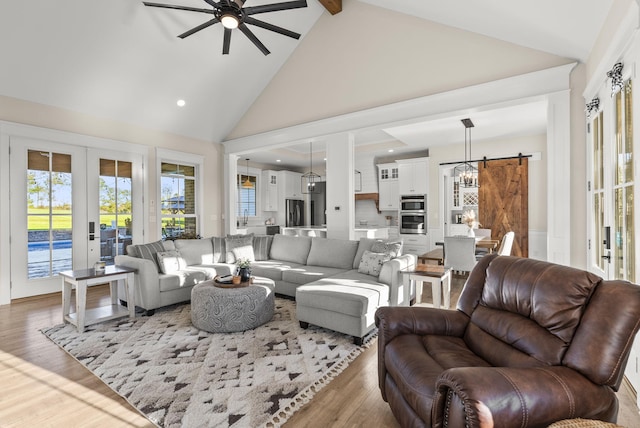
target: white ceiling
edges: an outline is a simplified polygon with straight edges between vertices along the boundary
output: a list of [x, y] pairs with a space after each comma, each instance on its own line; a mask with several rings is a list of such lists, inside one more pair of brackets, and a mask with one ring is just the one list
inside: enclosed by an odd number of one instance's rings
[[[210, 15], [191, 12], [145, 7], [139, 0], [0, 0], [0, 94], [212, 142], [223, 141], [296, 47], [299, 41], [260, 28], [250, 27], [272, 53], [266, 57], [238, 31], [234, 31], [229, 55], [222, 56], [222, 27], [215, 25], [184, 39], [178, 39], [177, 35], [210, 19]], [[516, 2], [512, 0], [357, 0], [565, 57], [585, 61], [614, 0], [540, 0], [533, 2]], [[464, 133], [459, 117], [395, 128], [369, 130], [356, 136], [357, 145], [385, 152], [390, 143], [398, 152], [425, 149], [424, 142], [459, 143]], [[472, 118], [475, 124], [474, 141], [544, 131], [546, 116], [543, 106], [534, 104], [510, 111], [485, 112]], [[304, 37], [323, 13], [328, 14], [316, 0], [308, 0], [308, 8], [266, 14], [255, 17], [300, 33]], [[286, 165], [308, 166], [308, 148], [307, 144], [272, 152], [251, 154], [252, 161], [265, 162], [280, 156]], [[155, 0], [156, 2], [208, 8], [204, 0]], [[247, 0], [247, 6], [273, 3], [279, 0]], [[176, 107], [176, 101], [181, 98], [187, 101], [185, 108]], [[314, 150], [314, 157], [322, 156], [319, 144]]]

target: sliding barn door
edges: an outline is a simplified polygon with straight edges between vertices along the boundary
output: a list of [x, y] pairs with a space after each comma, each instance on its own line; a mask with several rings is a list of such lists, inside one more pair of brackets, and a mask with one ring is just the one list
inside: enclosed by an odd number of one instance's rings
[[479, 178], [479, 199], [478, 203], [479, 221], [483, 227], [491, 229], [492, 239], [500, 240], [508, 231], [513, 231], [515, 235], [511, 255], [522, 257], [528, 257], [528, 158], [516, 158], [512, 159], [478, 162]]

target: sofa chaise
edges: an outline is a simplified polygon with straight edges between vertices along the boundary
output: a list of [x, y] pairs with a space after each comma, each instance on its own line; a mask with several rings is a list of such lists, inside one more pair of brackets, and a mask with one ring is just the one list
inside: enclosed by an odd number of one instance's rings
[[298, 319], [303, 327], [313, 324], [354, 336], [357, 344], [369, 332], [375, 328], [374, 315], [377, 307], [404, 304], [400, 270], [414, 266], [417, 260], [412, 254], [401, 255], [401, 242], [390, 243], [364, 238], [358, 241], [310, 237], [297, 237], [281, 235], [263, 236], [249, 234], [191, 240], [160, 241], [127, 247], [127, 255], [116, 256], [116, 264], [137, 269], [135, 276], [135, 305], [152, 314], [155, 309], [172, 304], [190, 300], [192, 286], [220, 275], [227, 275], [234, 272], [236, 259], [250, 258], [252, 275], [269, 278], [274, 281], [276, 294], [296, 298]]

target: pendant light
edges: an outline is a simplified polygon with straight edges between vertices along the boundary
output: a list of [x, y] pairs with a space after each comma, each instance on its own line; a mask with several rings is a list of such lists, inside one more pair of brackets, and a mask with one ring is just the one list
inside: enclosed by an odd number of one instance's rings
[[253, 188], [253, 183], [250, 181], [249, 176], [249, 158], [246, 158], [247, 170], [246, 180], [243, 183], [242, 181], [241, 187], [247, 189], [249, 189]]
[[471, 159], [471, 129], [474, 125], [470, 118], [462, 119], [461, 121], [465, 127], [465, 161], [455, 166], [454, 171], [454, 177], [457, 177], [461, 186], [467, 188], [478, 188], [478, 169], [470, 163]]
[[320, 175], [316, 174], [312, 171], [312, 142], [310, 142], [309, 147], [310, 157], [309, 155], [310, 163], [309, 172], [302, 175], [301, 180], [301, 193], [306, 194], [314, 193], [318, 192], [316, 186], [316, 182], [319, 182], [321, 178]]

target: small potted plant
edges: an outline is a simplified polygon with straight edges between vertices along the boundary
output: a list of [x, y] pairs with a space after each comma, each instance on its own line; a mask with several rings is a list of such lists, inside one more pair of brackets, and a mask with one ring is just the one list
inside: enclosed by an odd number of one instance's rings
[[240, 258], [236, 260], [236, 269], [237, 267], [236, 275], [240, 276], [242, 282], [247, 282], [250, 280], [251, 272], [250, 268], [251, 262], [248, 258]]

